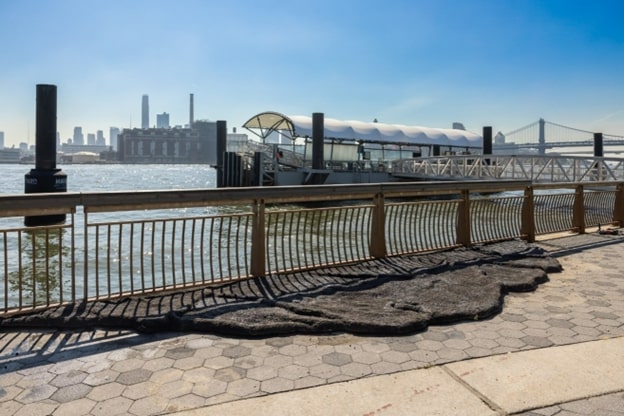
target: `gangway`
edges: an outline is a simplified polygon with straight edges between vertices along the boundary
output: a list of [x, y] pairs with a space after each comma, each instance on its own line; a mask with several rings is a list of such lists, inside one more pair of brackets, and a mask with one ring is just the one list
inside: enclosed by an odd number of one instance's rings
[[400, 179], [424, 180], [529, 180], [535, 183], [560, 182], [587, 182], [624, 181], [624, 158], [534, 155], [454, 155], [453, 156], [427, 157], [394, 161], [392, 171], [394, 176]]

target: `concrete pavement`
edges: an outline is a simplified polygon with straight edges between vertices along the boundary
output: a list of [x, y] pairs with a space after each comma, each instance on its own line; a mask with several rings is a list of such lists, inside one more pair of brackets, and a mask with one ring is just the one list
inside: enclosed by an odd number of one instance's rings
[[502, 314], [488, 320], [433, 327], [422, 333], [398, 337], [361, 337], [345, 334], [322, 336], [297, 335], [262, 339], [235, 339], [202, 334], [167, 333], [148, 335], [125, 331], [58, 332], [54, 331], [15, 331], [0, 333], [0, 415], [148, 415], [177, 413], [183, 415], [250, 413], [278, 415], [304, 414], [379, 415], [429, 414], [604, 415], [624, 415], [624, 273], [623, 237], [590, 234], [544, 241], [539, 243], [561, 261], [565, 271], [551, 276], [536, 292], [508, 294]]

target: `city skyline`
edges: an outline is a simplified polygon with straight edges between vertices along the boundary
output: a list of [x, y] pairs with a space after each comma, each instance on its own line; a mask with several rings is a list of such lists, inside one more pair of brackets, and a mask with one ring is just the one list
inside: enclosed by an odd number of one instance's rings
[[449, 128], [456, 121], [479, 133], [485, 124], [505, 133], [542, 118], [579, 129], [624, 135], [624, 30], [618, 20], [624, 7], [620, 1], [494, 0], [387, 1], [382, 4], [369, 0], [318, 1], [314, 2], [269, 0], [261, 4], [240, 0], [225, 2], [190, 0], [174, 3], [159, 0], [126, 2], [86, 3], [75, 0], [26, 0], [18, 2], [0, 2], [0, 35], [7, 40], [3, 46], [3, 63], [0, 67], [0, 127], [8, 147], [22, 141], [35, 144], [35, 84], [55, 84], [58, 88], [58, 130], [63, 141], [70, 137], [74, 126], [82, 126], [84, 132], [142, 126], [141, 95], [149, 94], [150, 126], [154, 126], [157, 114], [169, 113], [171, 126], [188, 124], [189, 94], [194, 93], [196, 119], [227, 120], [229, 132], [262, 110], [304, 115], [320, 111], [330, 118]]

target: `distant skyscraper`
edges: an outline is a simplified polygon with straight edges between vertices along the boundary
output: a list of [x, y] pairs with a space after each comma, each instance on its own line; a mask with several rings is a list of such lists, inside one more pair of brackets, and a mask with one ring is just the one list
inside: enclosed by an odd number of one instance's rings
[[103, 131], [101, 130], [97, 130], [96, 135], [96, 140], [95, 144], [97, 145], [104, 146], [106, 145], [105, 139], [103, 135]]
[[96, 143], [95, 134], [91, 133], [88, 133], [87, 136], [87, 144], [90, 145], [95, 145]]
[[194, 119], [194, 94], [192, 93], [190, 94], [189, 113], [189, 128], [191, 128], [193, 127]]
[[0, 131], [0, 149], [4, 149], [5, 146], [4, 141], [4, 132]]
[[148, 95], [143, 95], [142, 98], [142, 128], [145, 129], [149, 128], [149, 108]]
[[168, 128], [170, 127], [169, 120], [169, 114], [165, 112], [161, 114], [157, 114], [157, 128]]
[[78, 145], [84, 145], [84, 136], [82, 132], [82, 127], [74, 127], [73, 142], [73, 144]]
[[110, 141], [110, 147], [111, 145], [113, 150], [117, 150], [117, 137], [120, 132], [120, 129], [116, 127], [110, 127], [109, 135]]

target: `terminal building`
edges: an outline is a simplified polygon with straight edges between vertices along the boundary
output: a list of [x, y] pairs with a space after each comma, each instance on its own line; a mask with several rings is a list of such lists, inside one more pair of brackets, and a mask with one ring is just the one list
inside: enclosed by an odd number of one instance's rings
[[190, 128], [144, 128], [124, 129], [117, 137], [117, 147], [118, 159], [124, 163], [195, 163], [216, 164], [216, 122], [204, 121], [195, 121]]

